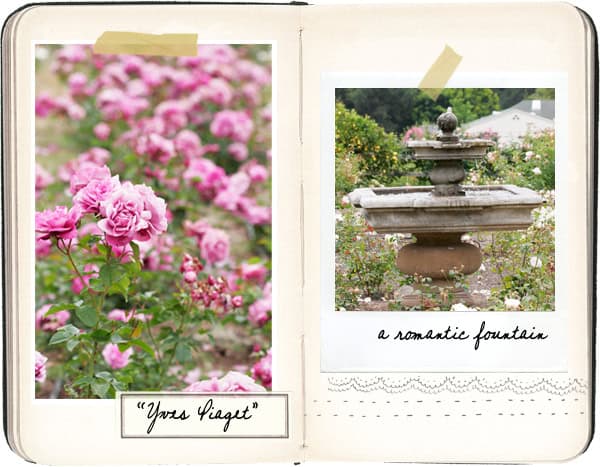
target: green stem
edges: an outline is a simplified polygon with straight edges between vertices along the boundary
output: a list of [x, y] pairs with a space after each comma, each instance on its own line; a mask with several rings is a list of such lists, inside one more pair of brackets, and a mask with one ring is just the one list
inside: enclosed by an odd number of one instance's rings
[[[171, 365], [173, 361], [176, 351], [177, 346], [180, 342], [176, 342], [175, 346], [173, 348], [166, 365], [161, 364], [161, 368], [159, 382], [159, 390], [162, 389], [164, 382], [164, 378], [168, 369]], [[181, 315], [181, 320], [175, 332], [178, 337], [180, 336], [184, 326], [185, 322], [185, 318], [190, 314], [193, 303], [190, 299], [186, 308]]]
[[64, 249], [60, 248], [57, 241], [57, 249], [63, 253], [68, 259], [70, 264], [74, 271], [82, 282], [85, 287], [86, 283], [82, 274], [79, 270], [71, 254], [71, 240], [67, 245], [62, 238], [58, 240], [62, 243]]
[[150, 328], [149, 320], [146, 320], [145, 325], [146, 323], [146, 329], [152, 345], [155, 352], [156, 358], [158, 362], [160, 367], [162, 368], [162, 360], [160, 356], [160, 351], [159, 347], [156, 342]]

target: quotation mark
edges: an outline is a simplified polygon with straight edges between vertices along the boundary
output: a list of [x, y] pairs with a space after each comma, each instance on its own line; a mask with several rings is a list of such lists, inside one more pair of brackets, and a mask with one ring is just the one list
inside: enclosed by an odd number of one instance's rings
[[142, 411], [145, 407], [145, 402], [143, 401], [138, 401], [137, 403], [137, 407], [138, 409], [142, 409]]
[[258, 407], [258, 404], [255, 400], [252, 404], [252, 408], [255, 409], [259, 408]]

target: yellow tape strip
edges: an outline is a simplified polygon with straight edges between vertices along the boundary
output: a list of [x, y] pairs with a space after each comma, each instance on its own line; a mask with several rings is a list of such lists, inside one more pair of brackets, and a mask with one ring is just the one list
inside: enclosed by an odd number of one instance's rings
[[435, 100], [443, 90], [446, 84], [458, 66], [462, 59], [462, 56], [457, 54], [452, 48], [446, 45], [443, 51], [429, 69], [418, 86], [421, 90]]
[[103, 54], [122, 54], [145, 55], [168, 56], [197, 56], [197, 34], [159, 34], [161, 35], [126, 32], [110, 31], [105, 31], [97, 40], [93, 47], [94, 53]]

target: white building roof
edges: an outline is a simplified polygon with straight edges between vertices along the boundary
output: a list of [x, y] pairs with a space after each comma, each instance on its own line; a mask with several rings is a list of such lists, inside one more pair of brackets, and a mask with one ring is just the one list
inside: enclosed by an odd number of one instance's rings
[[504, 143], [510, 143], [519, 142], [525, 135], [548, 129], [554, 129], [554, 120], [550, 119], [528, 112], [513, 107], [502, 111], [495, 112], [489, 115], [462, 125], [463, 130], [468, 134], [472, 136], [487, 132], [493, 132], [498, 134], [499, 142]]

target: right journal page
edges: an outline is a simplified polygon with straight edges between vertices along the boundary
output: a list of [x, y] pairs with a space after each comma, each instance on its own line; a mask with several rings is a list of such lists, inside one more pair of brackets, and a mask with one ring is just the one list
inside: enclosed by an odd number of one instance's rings
[[302, 13], [302, 113], [304, 221], [305, 444], [309, 460], [468, 462], [520, 462], [568, 460], [585, 450], [592, 434], [593, 286], [594, 231], [593, 68], [593, 35], [583, 14], [567, 4], [305, 7]]

